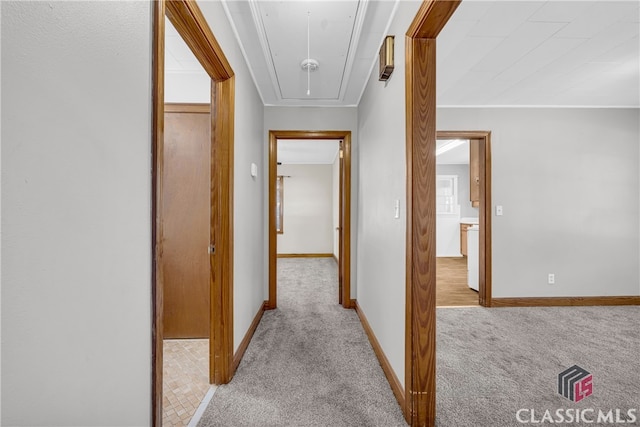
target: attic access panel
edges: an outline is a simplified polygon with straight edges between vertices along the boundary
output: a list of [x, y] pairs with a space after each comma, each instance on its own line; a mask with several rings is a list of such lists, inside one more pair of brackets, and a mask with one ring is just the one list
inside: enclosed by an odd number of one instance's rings
[[[339, 100], [342, 88], [346, 83], [348, 68], [349, 54], [355, 52], [355, 34], [358, 15], [363, 9], [360, 1], [288, 1], [286, 2], [257, 2], [260, 15], [259, 23], [263, 28], [263, 35], [265, 39], [267, 62], [273, 65], [272, 77], [282, 99], [288, 100], [303, 99], [322, 99]], [[311, 73], [310, 86], [311, 94], [307, 96], [307, 74], [300, 66], [301, 62], [307, 58], [307, 18], [309, 12], [310, 57], [320, 62], [318, 70]]]

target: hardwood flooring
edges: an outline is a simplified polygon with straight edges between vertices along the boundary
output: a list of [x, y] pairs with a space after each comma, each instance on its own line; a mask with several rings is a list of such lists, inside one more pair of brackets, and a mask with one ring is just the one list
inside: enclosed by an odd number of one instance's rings
[[467, 257], [438, 257], [436, 260], [436, 306], [479, 306], [478, 293], [467, 286]]

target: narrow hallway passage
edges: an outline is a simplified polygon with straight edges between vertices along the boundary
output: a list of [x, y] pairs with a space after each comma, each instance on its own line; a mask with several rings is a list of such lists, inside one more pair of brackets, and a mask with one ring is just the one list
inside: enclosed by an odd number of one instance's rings
[[266, 311], [233, 380], [227, 385], [219, 387], [200, 421], [199, 426], [386, 426], [406, 426], [404, 418], [366, 336], [355, 311], [342, 308], [337, 302], [337, 266], [332, 258], [279, 258], [278, 263], [278, 310]]

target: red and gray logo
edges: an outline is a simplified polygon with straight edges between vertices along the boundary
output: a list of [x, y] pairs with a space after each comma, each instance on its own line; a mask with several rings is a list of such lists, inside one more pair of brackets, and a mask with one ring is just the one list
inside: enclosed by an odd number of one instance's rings
[[568, 399], [574, 402], [578, 402], [592, 394], [593, 390], [593, 381], [592, 374], [577, 365], [573, 365], [573, 366], [560, 373], [558, 376], [558, 393]]

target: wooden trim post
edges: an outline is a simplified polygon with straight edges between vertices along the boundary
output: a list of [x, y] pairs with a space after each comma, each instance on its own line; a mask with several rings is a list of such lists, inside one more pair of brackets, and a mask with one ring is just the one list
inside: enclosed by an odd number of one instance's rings
[[461, 0], [425, 0], [406, 34], [406, 106], [407, 170], [406, 307], [405, 366], [405, 417], [411, 426], [435, 426], [436, 395], [435, 368], [436, 364], [435, 257], [435, 223], [436, 219], [435, 196], [436, 87], [436, 38], [459, 4]]

